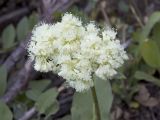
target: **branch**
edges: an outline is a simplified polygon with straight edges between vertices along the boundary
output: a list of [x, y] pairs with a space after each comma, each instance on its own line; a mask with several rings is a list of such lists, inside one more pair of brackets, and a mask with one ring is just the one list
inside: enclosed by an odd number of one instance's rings
[[37, 112], [35, 107], [32, 108], [24, 114], [22, 118], [18, 119], [21, 120], [28, 120], [32, 118], [32, 116], [36, 114]]
[[131, 43], [131, 40], [127, 40], [127, 41], [122, 44], [122, 45], [125, 49], [128, 48]]
[[30, 37], [30, 35], [28, 35], [28, 37], [22, 42], [20, 44], [11, 54], [6, 60], [3, 64], [7, 70], [9, 72], [10, 72], [18, 61], [25, 55], [26, 51], [26, 45]]
[[16, 81], [13, 85], [6, 93], [1, 99], [6, 103], [8, 103], [14, 99], [18, 94], [26, 85], [28, 83], [31, 72], [33, 75], [31, 76], [34, 76], [38, 73], [34, 72], [33, 71], [32, 63], [29, 59], [25, 64], [23, 68], [21, 69], [16, 78], [12, 78], [15, 79], [16, 79]]
[[110, 27], [111, 27], [109, 19], [107, 14], [105, 10], [106, 5], [106, 1], [102, 1], [100, 4], [100, 9], [105, 20], [106, 24]]
[[143, 27], [144, 26], [142, 21], [138, 14], [137, 13], [134, 7], [134, 5], [133, 7], [130, 1], [129, 7], [131, 11], [135, 17], [135, 18], [141, 27]]

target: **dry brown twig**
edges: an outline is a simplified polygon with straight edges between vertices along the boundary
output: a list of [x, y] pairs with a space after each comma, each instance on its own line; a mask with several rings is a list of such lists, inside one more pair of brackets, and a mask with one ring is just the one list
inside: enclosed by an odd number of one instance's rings
[[21, 58], [21, 57], [25, 56], [26, 50], [26, 45], [30, 37], [30, 35], [28, 35], [28, 36], [25, 40], [20, 43], [20, 44], [11, 54], [6, 60], [3, 64], [9, 73], [11, 70], [12, 70], [15, 65]]
[[132, 2], [133, 1], [129, 0], [129, 7], [132, 13], [137, 21], [141, 27], [145, 26], [143, 24], [143, 22], [138, 14], [136, 10], [132, 4]]
[[107, 25], [108, 26], [110, 27], [110, 22], [107, 14], [105, 10], [106, 4], [107, 4], [106, 1], [101, 1], [100, 5], [100, 9], [104, 18]]
[[12, 78], [15, 79], [16, 79], [16, 81], [10, 89], [9, 87], [9, 89], [6, 93], [1, 99], [6, 103], [8, 103], [14, 99], [18, 94], [26, 85], [27, 84], [29, 79], [27, 78], [29, 78], [31, 73], [34, 74], [32, 71], [33, 71], [32, 62], [33, 61], [28, 60], [25, 64], [23, 68], [21, 69], [16, 78]]
[[22, 118], [18, 119], [21, 120], [27, 120], [31, 119], [31, 117], [37, 113], [36, 108], [34, 107], [32, 108], [25, 113]]

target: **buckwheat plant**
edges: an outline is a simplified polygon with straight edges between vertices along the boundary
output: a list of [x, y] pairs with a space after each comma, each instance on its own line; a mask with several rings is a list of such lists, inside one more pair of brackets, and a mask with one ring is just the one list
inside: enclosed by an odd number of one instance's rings
[[28, 46], [28, 50], [30, 58], [35, 61], [34, 66], [35, 70], [42, 72], [48, 72], [50, 71], [56, 73], [65, 79], [69, 86], [73, 87], [77, 92], [81, 92], [86, 91], [91, 88], [94, 88], [94, 84], [93, 75], [95, 75], [104, 80], [110, 80], [113, 76], [117, 74], [117, 68], [121, 67], [124, 62], [128, 57], [124, 50], [123, 46], [120, 45], [120, 41], [116, 37], [116, 32], [112, 29], [108, 27], [107, 29], [101, 30], [92, 22], [88, 23], [87, 25], [83, 25], [82, 21], [78, 18], [69, 13], [65, 13], [61, 21], [54, 24], [50, 24], [42, 23], [36, 26], [33, 30], [31, 39]]

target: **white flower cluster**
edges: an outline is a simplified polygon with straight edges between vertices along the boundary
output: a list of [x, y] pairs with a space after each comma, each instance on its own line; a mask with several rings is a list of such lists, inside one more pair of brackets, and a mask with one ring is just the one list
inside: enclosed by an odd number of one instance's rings
[[116, 70], [118, 68], [124, 63], [124, 60], [128, 59], [123, 47], [120, 45], [120, 41], [116, 39], [116, 32], [112, 29], [109, 28], [101, 32], [95, 25], [94, 23], [89, 23], [88, 25], [84, 26], [80, 20], [76, 17], [71, 14], [67, 13], [62, 18], [61, 22], [54, 24], [47, 24], [43, 23], [35, 27], [34, 31], [33, 29], [31, 40], [28, 48], [29, 54], [32, 60], [35, 60], [34, 68], [38, 71], [45, 72], [52, 71], [63, 77], [71, 87], [75, 88], [79, 92], [89, 89], [93, 84], [93, 76], [94, 74], [99, 77], [105, 80], [109, 79], [117, 73]]

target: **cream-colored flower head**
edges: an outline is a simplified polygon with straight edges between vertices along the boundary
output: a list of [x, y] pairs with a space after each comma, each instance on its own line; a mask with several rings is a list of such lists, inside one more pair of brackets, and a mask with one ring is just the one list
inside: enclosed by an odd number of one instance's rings
[[54, 32], [54, 26], [55, 25], [42, 23], [38, 25], [33, 29], [31, 39], [28, 48], [29, 55], [32, 60], [35, 60], [34, 68], [38, 71], [45, 72], [56, 70], [55, 61], [54, 61], [57, 55], [57, 51], [54, 46], [56, 46], [55, 43]]
[[116, 39], [116, 33], [113, 29], [109, 28], [100, 33], [100, 29], [96, 27], [96, 25], [92, 22], [84, 26], [79, 18], [76, 17], [69, 13], [66, 13], [62, 18], [61, 22], [57, 22], [57, 23], [53, 25], [49, 24], [41, 24], [35, 27], [34, 31], [33, 29], [31, 40], [28, 47], [29, 55], [35, 62], [34, 68], [38, 71], [46, 72], [51, 71], [56, 73], [64, 78], [68, 84], [70, 86], [76, 89], [76, 91], [81, 92], [87, 90], [94, 85], [93, 78], [94, 74], [100, 78], [106, 80], [111, 78], [117, 73], [116, 69], [120, 67], [128, 57], [122, 46], [120, 45], [120, 41]]

